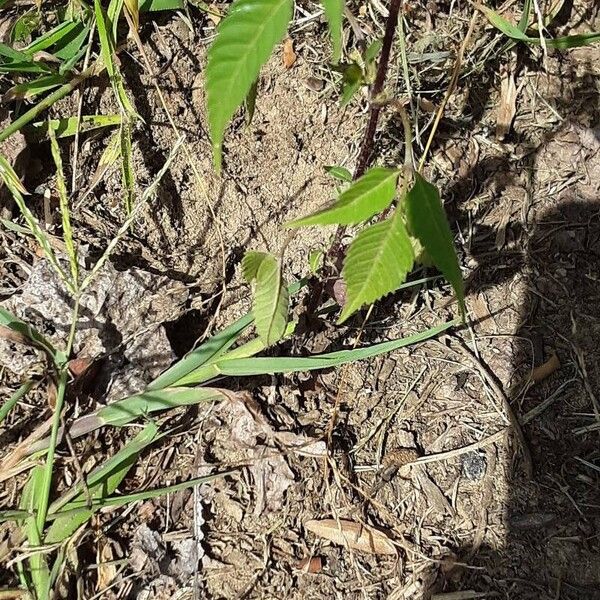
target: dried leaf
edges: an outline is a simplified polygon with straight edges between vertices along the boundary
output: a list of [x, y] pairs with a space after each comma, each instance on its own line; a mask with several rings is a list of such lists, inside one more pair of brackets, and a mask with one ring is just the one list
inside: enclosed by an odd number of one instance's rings
[[117, 569], [115, 564], [111, 562], [114, 558], [111, 544], [101, 540], [100, 545], [98, 565], [98, 576], [96, 589], [100, 592], [109, 587], [117, 575]]
[[216, 4], [212, 3], [208, 5], [209, 10], [207, 12], [207, 16], [210, 21], [216, 26], [219, 24], [222, 19], [219, 8]]
[[531, 380], [534, 382], [540, 382], [548, 377], [553, 373], [559, 369], [561, 365], [560, 361], [556, 353], [553, 353], [551, 357], [547, 361], [541, 365], [533, 369], [531, 376]]
[[297, 568], [301, 571], [305, 573], [315, 574], [321, 571], [322, 567], [322, 558], [318, 557], [308, 557], [303, 559], [298, 563]]
[[30, 344], [30, 340], [27, 339], [27, 337], [3, 325], [0, 325], [0, 338], [4, 339], [10, 342], [26, 345]]
[[53, 410], [55, 409], [56, 405], [57, 392], [57, 388], [54, 382], [50, 379], [47, 384], [47, 402], [49, 407]]
[[89, 357], [79, 357], [69, 361], [68, 366], [69, 370], [74, 377], [78, 377], [82, 375], [89, 368], [93, 362], [93, 359]]
[[496, 136], [498, 140], [503, 140], [509, 132], [516, 112], [516, 101], [517, 91], [515, 82], [513, 69], [507, 69], [503, 74], [501, 85], [500, 100], [498, 108], [496, 128]]
[[355, 550], [374, 554], [395, 555], [397, 554], [395, 546], [387, 535], [380, 531], [362, 524], [347, 520], [324, 519], [322, 520], [310, 520], [304, 524], [305, 529], [313, 533], [318, 536], [337, 544], [349, 547]]
[[430, 100], [426, 98], [422, 97], [420, 98], [419, 99], [419, 107], [425, 112], [432, 114], [436, 112], [437, 108], [437, 106]]
[[291, 69], [296, 62], [297, 56], [294, 50], [293, 44], [293, 40], [291, 38], [287, 38], [283, 44], [283, 64], [286, 69]]

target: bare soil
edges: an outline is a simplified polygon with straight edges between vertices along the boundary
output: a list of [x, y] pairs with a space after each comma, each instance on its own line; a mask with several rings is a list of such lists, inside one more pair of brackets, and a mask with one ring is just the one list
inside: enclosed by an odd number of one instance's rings
[[[98, 514], [79, 541], [59, 596], [118, 598], [329, 598], [452, 599], [483, 598], [592, 600], [600, 598], [600, 366], [600, 109], [598, 83], [600, 48], [593, 46], [563, 52], [524, 48], [494, 56], [504, 42], [480, 18], [426, 167], [426, 175], [440, 187], [452, 225], [467, 285], [472, 325], [427, 343], [324, 373], [223, 380], [218, 385], [246, 393], [244, 402], [174, 411], [162, 419], [172, 432], [142, 458], [121, 489], [133, 491], [182, 481], [218, 469], [236, 468], [233, 474], [196, 489]], [[365, 92], [345, 110], [338, 107], [337, 75], [325, 64], [328, 50], [323, 17], [295, 21], [289, 32], [298, 58], [290, 70], [284, 67], [280, 47], [261, 74], [256, 112], [249, 126], [240, 114], [226, 137], [224, 177], [213, 174], [203, 106], [203, 67], [214, 24], [192, 8], [193, 33], [180, 15], [166, 14], [143, 23], [141, 39], [180, 132], [184, 133], [204, 184], [199, 188], [184, 154], [177, 156], [159, 190], [113, 258], [116, 270], [139, 269], [188, 289], [169, 317], [145, 323], [165, 329], [174, 357], [183, 355], [198, 340], [226, 325], [250, 308], [250, 296], [239, 270], [245, 248], [281, 251], [287, 239], [282, 223], [326, 204], [335, 189], [323, 165], [354, 167], [368, 108]], [[427, 104], [439, 105], [450, 79], [455, 53], [466, 32], [472, 8], [466, 4], [440, 1], [407, 8], [405, 27], [417, 156], [424, 148], [432, 117]], [[269, 352], [299, 355], [350, 347], [359, 339], [364, 344], [405, 336], [451, 318], [458, 312], [447, 285], [440, 279], [381, 300], [364, 325], [364, 312], [341, 329], [326, 321]], [[137, 186], [142, 191], [165, 162], [175, 138], [136, 46], [131, 41], [120, 58], [125, 79], [143, 121], [133, 133]], [[120, 175], [111, 172], [75, 213], [76, 235], [92, 256], [104, 248], [123, 220]], [[382, 530], [396, 544], [397, 556], [358, 552], [326, 541], [305, 530], [307, 520], [346, 519]], [[328, 247], [333, 231], [312, 228], [293, 236], [283, 255], [289, 280], [307, 275], [309, 250]], [[39, 393], [3, 423], [1, 456], [49, 414]], [[376, 135], [375, 162], [396, 165], [402, 160], [402, 126], [395, 114], [385, 112]], [[4, 270], [17, 296], [28, 274], [23, 266], [39, 261], [28, 242], [13, 243], [14, 234], [5, 230]], [[553, 33], [600, 30], [599, 8], [584, 0], [564, 4]], [[112, 430], [98, 433], [76, 446], [83, 466], [119, 447], [132, 432]], [[495, 136], [502, 78], [511, 72], [517, 87], [516, 114], [509, 134], [501, 141]], [[94, 135], [85, 138], [77, 167], [80, 190], [88, 186], [108, 136]], [[350, 7], [366, 37], [381, 36], [385, 9], [377, 2]], [[84, 94], [84, 113], [116, 111], [106, 80], [90, 83]], [[277, 436], [284, 433], [306, 441], [329, 441], [328, 460], [290, 451]], [[47, 148], [33, 147], [29, 189], [49, 184]], [[399, 98], [407, 95], [398, 44], [392, 57], [387, 89]], [[531, 474], [510, 426], [504, 396], [522, 425], [534, 468]], [[21, 478], [0, 482], [0, 504], [13, 507]], [[7, 364], [1, 384], [9, 391], [18, 379]], [[557, 355], [559, 367], [543, 376], [536, 369]], [[14, 565], [0, 574], [2, 584], [16, 584]], [[55, 108], [62, 114], [75, 114], [74, 98]], [[61, 447], [61, 459], [77, 478], [68, 450]], [[34, 193], [30, 202], [43, 215], [43, 196]], [[403, 466], [407, 453], [430, 461]], [[0, 525], [0, 543], [8, 544], [9, 528]], [[120, 560], [114, 572], [95, 565]], [[302, 6], [316, 15], [316, 4]]]

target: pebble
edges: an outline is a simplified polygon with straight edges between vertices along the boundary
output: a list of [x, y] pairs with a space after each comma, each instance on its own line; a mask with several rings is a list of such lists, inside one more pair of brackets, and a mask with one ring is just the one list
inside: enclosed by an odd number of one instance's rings
[[463, 455], [462, 460], [462, 473], [465, 478], [472, 481], [480, 481], [484, 477], [486, 470], [487, 462], [484, 455], [474, 451]]

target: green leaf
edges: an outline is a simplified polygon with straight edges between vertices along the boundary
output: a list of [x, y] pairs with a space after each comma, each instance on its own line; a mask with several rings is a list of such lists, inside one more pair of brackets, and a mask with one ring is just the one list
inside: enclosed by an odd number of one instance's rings
[[179, 380], [200, 367], [210, 360], [219, 356], [235, 343], [237, 340], [253, 321], [253, 313], [249, 313], [241, 318], [225, 329], [212, 337], [175, 364], [162, 374], [147, 387], [147, 391], [162, 389], [166, 387], [177, 385]]
[[442, 205], [438, 189], [416, 172], [414, 185], [405, 197], [408, 225], [411, 233], [416, 236], [429, 255], [434, 264], [453, 286], [462, 314], [465, 315], [464, 292], [464, 285], [453, 242], [453, 236]]
[[368, 219], [387, 208], [394, 198], [399, 171], [392, 169], [380, 167], [375, 167], [368, 171], [339, 196], [338, 200], [330, 207], [308, 216], [298, 219], [285, 225], [292, 228], [311, 225], [324, 225], [337, 224], [348, 225], [360, 223]]
[[309, 257], [308, 259], [309, 263], [309, 267], [312, 274], [317, 274], [321, 268], [325, 257], [325, 252], [321, 249], [314, 249], [309, 252]]
[[104, 425], [123, 426], [137, 419], [148, 415], [154, 412], [189, 405], [197, 404], [201, 402], [211, 402], [221, 400], [226, 396], [220, 390], [213, 388], [165, 388], [160, 390], [147, 391], [115, 402], [103, 407], [87, 418], [94, 416], [99, 423], [98, 427]]
[[530, 14], [531, 10], [532, 0], [525, 0], [524, 2], [523, 11], [518, 25], [518, 29], [523, 32], [527, 30], [529, 22]]
[[139, 12], [149, 12], [171, 10], [177, 10], [182, 9], [186, 6], [184, 0], [141, 0], [139, 7]]
[[270, 346], [280, 340], [284, 334], [288, 320], [289, 294], [281, 273], [281, 265], [275, 257], [268, 255], [261, 261], [256, 273], [253, 311], [255, 318], [255, 324], [257, 333], [266, 346]]
[[[45, 468], [39, 465], [33, 468], [22, 492], [20, 507], [33, 515], [24, 521], [24, 529], [30, 546], [40, 546], [42, 532], [38, 528], [35, 515], [38, 509], [43, 491], [43, 482], [45, 474]], [[35, 598], [48, 598], [50, 583], [50, 574], [45, 555], [41, 553], [33, 553], [27, 562], [27, 570], [26, 574], [29, 584], [35, 592]]]
[[344, 67], [343, 72], [342, 85], [341, 106], [344, 107], [347, 105], [364, 82], [363, 72], [360, 66], [356, 63], [352, 63]]
[[326, 369], [361, 360], [370, 358], [427, 340], [452, 327], [460, 324], [460, 320], [456, 319], [407, 337], [380, 343], [366, 347], [305, 357], [258, 357], [227, 359], [223, 358], [215, 363], [217, 374], [237, 377], [281, 373], [301, 372], [313, 370]]
[[111, 27], [111, 23], [104, 10], [99, 0], [94, 0], [94, 6], [98, 32], [100, 40], [101, 59], [105, 66], [117, 100], [123, 112], [127, 115], [138, 117], [125, 90], [119, 69], [114, 59], [115, 45], [115, 41]]
[[35, 40], [27, 47], [22, 51], [31, 57], [37, 52], [46, 50], [67, 36], [74, 30], [84, 27], [80, 22], [70, 21], [65, 21], [60, 24]]
[[10, 40], [13, 44], [16, 42], [20, 44], [29, 38], [40, 26], [41, 19], [40, 18], [40, 11], [32, 10], [25, 13], [17, 19], [11, 29], [10, 36]]
[[[101, 502], [114, 492], [125, 477], [130, 468], [135, 464], [141, 451], [155, 440], [158, 433], [155, 423], [150, 423], [112, 457], [87, 477], [87, 483], [91, 498]], [[53, 543], [62, 542], [70, 536], [91, 517], [94, 511], [94, 507], [65, 515], [59, 513], [68, 511], [81, 503], [86, 506], [87, 500], [79, 485], [74, 493], [69, 494], [72, 500], [65, 502], [65, 498], [60, 500], [51, 508], [51, 512], [59, 514], [48, 530], [44, 539], [46, 543]]]
[[333, 51], [333, 62], [336, 63], [340, 60], [342, 52], [342, 24], [344, 8], [344, 0], [321, 0], [326, 18], [328, 22]]
[[0, 154], [0, 179], [2, 179], [8, 188], [17, 190], [21, 194], [28, 194], [28, 193], [21, 181], [21, 180], [9, 162], [4, 156]]
[[4, 308], [0, 307], [0, 326], [6, 327], [27, 340], [34, 346], [46, 352], [56, 366], [60, 366], [66, 362], [66, 356], [62, 351], [55, 349], [51, 343], [35, 329], [28, 324], [20, 320], [15, 316]]
[[71, 225], [69, 201], [64, 174], [62, 159], [54, 130], [50, 127], [48, 131], [50, 135], [51, 151], [56, 167], [56, 188], [58, 193], [63, 233], [63, 237], [66, 253], [69, 260], [71, 275], [71, 281], [73, 289], [77, 289], [78, 285], [78, 278], [79, 266], [77, 255], [77, 251], [73, 237], [73, 231]]
[[28, 380], [19, 387], [0, 407], [0, 426], [3, 421], [16, 405], [21, 398], [22, 398], [30, 391], [34, 384], [34, 380]]
[[339, 180], [350, 183], [353, 179], [352, 175], [349, 170], [342, 166], [338, 166], [332, 165], [334, 166], [325, 166], [324, 168], [327, 173], [333, 177]]
[[271, 55], [274, 47], [283, 37], [293, 13], [293, 0], [236, 0], [232, 5], [228, 14], [219, 24], [217, 38], [208, 51], [208, 61], [206, 69], [206, 87], [208, 119], [212, 142], [215, 167], [220, 170], [222, 159], [222, 143], [226, 127], [236, 111], [246, 98], [262, 67]]
[[4, 95], [2, 99], [7, 102], [15, 100], [29, 99], [34, 97], [49, 90], [64, 84], [67, 80], [66, 76], [58, 75], [46, 75], [34, 80], [18, 84], [10, 88]]
[[242, 262], [242, 273], [245, 280], [250, 283], [256, 279], [258, 272], [258, 270], [263, 261], [270, 256], [268, 253], [255, 251], [247, 251], [244, 256]]
[[[512, 24], [496, 12], [489, 8], [480, 4], [474, 4], [487, 18], [491, 24], [507, 36], [513, 39], [530, 44], [541, 45], [540, 37], [531, 37], [525, 34], [519, 27]], [[600, 41], [600, 32], [588, 32], [590, 33], [579, 34], [557, 38], [544, 38], [545, 46], [552, 48], [565, 49], [584, 46]]]
[[404, 281], [414, 262], [413, 248], [402, 218], [402, 211], [397, 209], [392, 217], [369, 227], [360, 232], [351, 244], [345, 259], [342, 275], [346, 285], [347, 300], [337, 323], [342, 323], [353, 313], [366, 304], [370, 304], [397, 289]]
[[67, 117], [32, 123], [31, 125], [25, 128], [26, 132], [35, 137], [36, 141], [42, 141], [47, 135], [50, 128], [54, 131], [56, 138], [63, 138], [72, 136], [79, 132], [80, 134], [100, 128], [109, 127], [121, 124], [122, 120], [121, 115], [113, 114], [108, 115], [84, 115], [80, 118], [76, 117]]
[[364, 53], [364, 61], [366, 66], [372, 65], [377, 57], [382, 47], [382, 40], [378, 39], [372, 41], [366, 49]]
[[[211, 475], [196, 478], [172, 485], [119, 496], [108, 497], [93, 501], [92, 505], [95, 509], [101, 507], [117, 507], [162, 496], [209, 482], [217, 478], [227, 476], [235, 471], [225, 471]], [[85, 505], [85, 501], [79, 500], [72, 503], [72, 507], [68, 511], [64, 511], [64, 514], [76, 514], [80, 512]], [[48, 517], [53, 519], [53, 514]]]

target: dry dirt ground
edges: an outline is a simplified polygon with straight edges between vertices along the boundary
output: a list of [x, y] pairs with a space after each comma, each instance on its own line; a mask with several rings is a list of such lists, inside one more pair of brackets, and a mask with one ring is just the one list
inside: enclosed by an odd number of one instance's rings
[[[140, 490], [185, 480], [216, 468], [246, 465], [203, 487], [100, 514], [80, 537], [59, 595], [76, 598], [328, 598], [453, 599], [483, 598], [584, 600], [600, 598], [600, 301], [600, 48], [594, 46], [562, 52], [524, 48], [500, 54], [504, 41], [479, 16], [455, 94], [450, 99], [425, 172], [440, 187], [453, 228], [467, 287], [472, 326], [387, 356], [318, 374], [222, 380], [219, 385], [242, 392], [242, 402], [172, 412], [163, 423], [173, 433], [148, 452], [127, 478], [122, 490]], [[143, 326], [160, 334], [135, 346], [162, 348], [166, 354], [144, 369], [122, 349], [117, 366], [142, 380], [250, 308], [249, 290], [240, 277], [240, 260], [246, 248], [280, 251], [287, 237], [280, 224], [325, 204], [335, 188], [323, 165], [355, 165], [368, 108], [365, 93], [344, 110], [338, 107], [337, 75], [328, 67], [325, 27], [316, 4], [302, 3], [290, 32], [298, 59], [285, 69], [280, 47], [261, 75], [256, 113], [249, 127], [237, 117], [225, 143], [225, 173], [221, 179], [212, 172], [203, 105], [203, 68], [214, 25], [203, 13], [190, 8], [191, 27], [180, 14], [166, 14], [144, 21], [141, 38], [175, 121], [188, 140], [205, 185], [199, 189], [186, 158], [179, 154], [150, 204], [112, 258], [117, 273], [144, 273], [135, 279], [157, 299], [136, 313], [139, 298], [132, 293], [112, 300], [111, 327], [99, 327], [104, 352], [127, 344]], [[405, 27], [416, 153], [421, 154], [431, 122], [430, 105], [438, 106], [448, 85], [456, 52], [465, 35], [472, 8], [466, 2], [435, 1], [406, 6]], [[144, 121], [133, 132], [137, 185], [142, 191], [164, 163], [175, 139], [135, 43], [120, 56], [125, 82]], [[457, 312], [446, 284], [439, 280], [386, 298], [376, 306], [362, 331], [361, 345], [404, 336], [449, 319]], [[120, 174], [110, 172], [74, 214], [76, 236], [92, 257], [104, 248], [122, 222]], [[382, 531], [395, 544], [392, 556], [361, 552], [325, 541], [305, 525], [314, 519], [343, 519]], [[270, 352], [299, 355], [351, 346], [357, 339], [365, 314], [341, 329], [324, 322]], [[3, 295], [18, 298], [41, 259], [14, 233], [4, 229]], [[3, 424], [0, 456], [49, 415], [44, 398], [33, 395]], [[284, 261], [289, 280], [306, 275], [309, 250], [328, 245], [332, 231], [305, 229], [287, 245]], [[565, 2], [552, 32], [600, 30], [599, 7], [591, 0]], [[402, 161], [402, 128], [395, 115], [385, 112], [377, 132], [374, 159], [382, 165]], [[84, 467], [130, 438], [133, 432], [111, 428], [90, 436], [75, 447]], [[358, 28], [370, 39], [382, 35], [386, 3], [349, 4]], [[88, 187], [107, 135], [86, 136], [77, 165], [79, 189]], [[517, 111], [509, 133], [501, 140], [496, 134], [501, 87], [514, 78]], [[84, 113], [116, 110], [105, 80], [98, 79], [84, 89]], [[278, 439], [284, 431], [308, 440], [329, 440], [329, 461], [293, 451]], [[28, 189], [48, 186], [48, 148], [33, 146]], [[398, 44], [392, 56], [387, 88], [397, 97], [409, 97]], [[511, 430], [505, 404], [506, 397], [522, 425], [531, 459], [532, 472]], [[0, 505], [13, 507], [21, 479], [0, 482]], [[77, 475], [67, 448], [61, 448], [62, 468], [74, 481]], [[2, 394], [12, 390], [18, 378], [5, 364]], [[0, 583], [15, 584], [14, 563], [0, 573]], [[57, 114], [75, 114], [74, 98], [57, 106]], [[30, 198], [38, 214], [43, 215], [42, 195]], [[417, 456], [429, 458], [411, 466], [401, 466]], [[87, 399], [86, 410], [107, 397]], [[356, 40], [347, 25], [346, 42]]]

